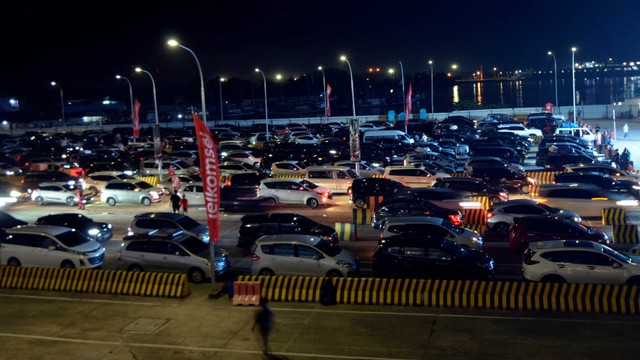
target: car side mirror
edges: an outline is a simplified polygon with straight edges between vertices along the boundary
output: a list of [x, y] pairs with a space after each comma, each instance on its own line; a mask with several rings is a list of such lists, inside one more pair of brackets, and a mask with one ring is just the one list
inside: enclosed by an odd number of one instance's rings
[[323, 257], [320, 255], [315, 255], [311, 258], [314, 260], [321, 260]]
[[621, 268], [622, 266], [621, 264], [617, 262], [613, 262], [612, 267], [615, 269]]

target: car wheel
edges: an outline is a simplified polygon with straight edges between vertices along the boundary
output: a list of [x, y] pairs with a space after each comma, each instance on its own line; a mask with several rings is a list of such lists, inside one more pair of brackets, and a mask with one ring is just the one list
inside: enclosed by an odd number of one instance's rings
[[339, 278], [343, 277], [342, 273], [336, 270], [331, 270], [327, 272], [327, 277], [332, 278]]
[[510, 228], [510, 225], [506, 223], [496, 223], [493, 228], [494, 232], [500, 235], [507, 236]]
[[87, 190], [90, 192], [95, 196], [97, 196], [99, 192], [97, 188], [95, 187], [91, 187]]
[[63, 269], [74, 269], [75, 267], [75, 266], [72, 261], [66, 260], [62, 262], [61, 267]]
[[273, 198], [268, 198], [266, 201], [267, 204], [270, 205], [276, 205], [277, 203], [277, 201]]
[[35, 200], [37, 205], [40, 206], [42, 206], [44, 203], [44, 198], [40, 197], [37, 197]]
[[637, 277], [633, 277], [627, 280], [626, 285], [629, 286], [640, 286], [640, 277], [636, 276]]
[[354, 200], [354, 205], [358, 208], [362, 208], [366, 205], [364, 199], [361, 199], [359, 198]]
[[110, 197], [106, 200], [106, 201], [108, 205], [113, 206], [117, 205], [116, 204], [116, 200], [114, 198]]
[[267, 268], [262, 268], [264, 269], [260, 269], [258, 273], [259, 276], [274, 276], [275, 274], [272, 270]]
[[542, 282], [555, 283], [566, 283], [566, 280], [562, 277], [558, 275], [547, 275], [541, 279]]
[[21, 266], [21, 262], [16, 258], [11, 257], [13, 258], [8, 259], [7, 264], [7, 266], [19, 267]]
[[529, 194], [530, 190], [530, 186], [529, 184], [525, 184], [520, 187], [520, 192], [523, 194]]
[[141, 266], [136, 264], [131, 264], [127, 269], [128, 271], [133, 272], [143, 272], [144, 270]]
[[75, 202], [75, 198], [71, 197], [68, 197], [65, 202], [69, 206], [74, 206]]
[[307, 200], [307, 206], [313, 209], [317, 208], [319, 204], [316, 198], [311, 198]]
[[149, 206], [151, 203], [151, 199], [147, 197], [144, 197], [141, 201], [142, 205], [147, 206]]
[[206, 277], [204, 271], [198, 268], [195, 268], [188, 271], [188, 278], [190, 282], [197, 283], [203, 283]]

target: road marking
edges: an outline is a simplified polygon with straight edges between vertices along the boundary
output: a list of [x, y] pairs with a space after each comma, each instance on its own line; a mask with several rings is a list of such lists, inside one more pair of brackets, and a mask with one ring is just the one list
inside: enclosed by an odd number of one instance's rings
[[4, 294], [0, 294], [0, 297], [13, 298], [38, 299], [38, 300], [42, 299], [60, 301], [65, 301], [72, 302], [70, 301], [79, 302], [100, 303], [117, 304], [136, 305], [140, 305], [159, 306], [164, 304], [147, 302], [123, 301], [106, 300], [92, 299], [85, 299], [69, 298], [46, 296], [18, 295]]

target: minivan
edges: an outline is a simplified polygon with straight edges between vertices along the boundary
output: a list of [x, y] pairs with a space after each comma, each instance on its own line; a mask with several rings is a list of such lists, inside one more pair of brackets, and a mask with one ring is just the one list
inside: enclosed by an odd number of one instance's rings
[[210, 239], [209, 228], [205, 225], [200, 223], [187, 215], [168, 212], [148, 212], [136, 215], [128, 228], [127, 235], [130, 236], [136, 234], [143, 234], [153, 230], [164, 229], [181, 230], [190, 235], [200, 239], [207, 244]]
[[345, 166], [310, 166], [305, 169], [305, 175], [304, 179], [309, 181], [317, 185], [328, 189], [335, 193], [349, 193], [352, 185], [353, 180], [359, 177], [355, 172], [355, 171]]
[[364, 132], [362, 142], [376, 142], [381, 139], [398, 140], [404, 144], [408, 145], [414, 142], [405, 132], [398, 130], [373, 130]]
[[12, 228], [6, 230], [6, 236], [0, 241], [0, 265], [10, 266], [44, 267], [67, 268], [97, 268], [103, 265], [105, 254], [105, 248], [98, 242], [89, 238], [80, 232], [67, 227], [48, 225], [26, 225]]

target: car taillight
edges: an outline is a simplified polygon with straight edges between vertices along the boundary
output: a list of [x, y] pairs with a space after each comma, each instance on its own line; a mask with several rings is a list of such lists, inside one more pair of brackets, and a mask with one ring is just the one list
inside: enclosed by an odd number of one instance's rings
[[251, 257], [253, 261], [257, 261], [261, 259], [260, 258], [257, 254], [253, 253], [252, 253]]
[[493, 213], [489, 212], [487, 212], [487, 219], [489, 219], [495, 216]]
[[457, 226], [460, 226], [462, 223], [462, 219], [460, 215], [456, 214], [454, 215], [450, 215], [448, 216], [451, 222], [452, 223]]
[[535, 254], [535, 251], [531, 250], [533, 249], [528, 248], [523, 254], [523, 263], [525, 263], [527, 265], [534, 265], [538, 263], [540, 262], [532, 259], [532, 258]]

